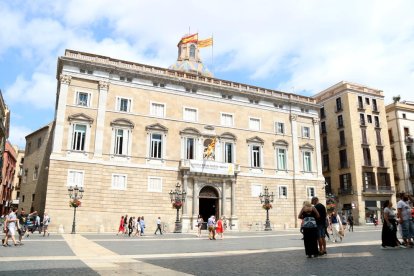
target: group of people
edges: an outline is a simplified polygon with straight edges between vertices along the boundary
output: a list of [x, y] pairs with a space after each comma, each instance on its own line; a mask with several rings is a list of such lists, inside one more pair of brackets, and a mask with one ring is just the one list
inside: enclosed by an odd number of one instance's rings
[[[213, 215], [207, 219], [207, 228], [209, 232], [209, 239], [212, 240], [216, 240], [216, 233], [220, 236], [220, 240], [224, 238], [224, 231], [226, 227], [225, 217], [221, 217], [216, 221], [215, 215]], [[197, 222], [198, 228], [198, 235], [200, 238], [201, 234], [201, 228], [203, 221], [203, 220], [199, 214]], [[201, 223], [198, 222], [201, 221]]]
[[[334, 211], [329, 214], [328, 213], [325, 206], [321, 203], [317, 197], [313, 197], [311, 202], [307, 201], [303, 202], [303, 206], [297, 218], [302, 219], [301, 231], [303, 234], [304, 246], [306, 255], [310, 258], [321, 256], [327, 254], [326, 245], [326, 237], [333, 242], [341, 242], [344, 236], [344, 232], [347, 222], [345, 218], [340, 216]], [[352, 230], [353, 232], [353, 218], [348, 218], [348, 222], [351, 221], [350, 225], [352, 225]], [[329, 235], [328, 229], [332, 230], [332, 239]], [[348, 231], [351, 231], [350, 227]]]
[[127, 213], [125, 216], [122, 216], [120, 221], [117, 235], [122, 234], [128, 234], [129, 238], [133, 233], [133, 236], [140, 236], [144, 235], [145, 225], [144, 216], [138, 216], [136, 217], [132, 216], [128, 218], [128, 217]]
[[[29, 236], [28, 232], [30, 231], [32, 233], [37, 230], [41, 234], [43, 230], [43, 236], [49, 236], [48, 226], [50, 223], [50, 219], [49, 214], [45, 213], [43, 218], [43, 222], [41, 223], [40, 215], [35, 211], [31, 213], [27, 214], [23, 208], [18, 214], [18, 210], [15, 206], [14, 208], [10, 209], [8, 214], [2, 216], [2, 222], [4, 237], [2, 240], [2, 246], [6, 247], [10, 246], [8, 242], [10, 238], [15, 246], [23, 245], [22, 240], [25, 235]], [[17, 241], [15, 237], [17, 232], [19, 236]], [[28, 228], [29, 225], [32, 225], [31, 229]], [[33, 218], [35, 219], [33, 223]]]
[[[412, 207], [411, 209], [410, 202], [412, 205], [413, 201], [412, 199], [407, 193], [401, 193], [399, 201], [397, 203], [397, 210], [393, 209], [393, 204], [388, 200], [384, 201], [383, 217], [384, 221], [382, 231], [382, 249], [393, 248], [402, 248], [413, 247], [414, 229]], [[403, 242], [401, 243], [397, 237], [397, 231], [399, 225]]]

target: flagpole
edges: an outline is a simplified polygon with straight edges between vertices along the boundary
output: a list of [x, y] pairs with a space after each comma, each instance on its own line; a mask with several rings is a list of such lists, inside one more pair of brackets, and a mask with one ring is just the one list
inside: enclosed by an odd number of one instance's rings
[[214, 43], [213, 32], [212, 35], [212, 48], [211, 46], [212, 50], [212, 72], [214, 76]]

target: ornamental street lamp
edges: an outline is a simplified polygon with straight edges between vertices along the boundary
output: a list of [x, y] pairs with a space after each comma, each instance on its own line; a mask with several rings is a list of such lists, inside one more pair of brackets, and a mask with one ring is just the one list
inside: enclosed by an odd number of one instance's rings
[[170, 197], [173, 208], [175, 208], [177, 212], [176, 217], [174, 233], [181, 233], [182, 231], [182, 225], [180, 221], [179, 215], [179, 211], [181, 208], [185, 200], [186, 195], [186, 191], [182, 191], [180, 185], [177, 181], [176, 187], [174, 191], [172, 189], [169, 193]]
[[262, 205], [262, 208], [266, 210], [266, 214], [265, 231], [271, 231], [272, 229], [270, 224], [269, 215], [269, 209], [273, 208], [271, 203], [272, 203], [274, 199], [274, 196], [273, 191], [270, 195], [268, 189], [268, 188], [266, 185], [264, 189], [264, 194], [260, 193], [259, 197]]
[[71, 234], [76, 234], [76, 229], [75, 231], [76, 223], [76, 210], [81, 204], [80, 198], [81, 199], [82, 199], [84, 190], [83, 189], [82, 187], [78, 188], [77, 184], [75, 187], [70, 186], [68, 189], [69, 197], [70, 198], [69, 205], [74, 208], [74, 214], [73, 219], [72, 230]]

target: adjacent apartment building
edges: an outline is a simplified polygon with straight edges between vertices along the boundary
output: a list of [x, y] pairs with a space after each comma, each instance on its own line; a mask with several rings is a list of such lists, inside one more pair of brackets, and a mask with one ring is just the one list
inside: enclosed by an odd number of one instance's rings
[[12, 200], [12, 205], [18, 207], [20, 198], [20, 188], [22, 183], [24, 168], [23, 170], [24, 158], [24, 154], [25, 150], [23, 149], [19, 149], [18, 145], [14, 145], [13, 148], [17, 155], [16, 156], [16, 167], [13, 182], [13, 189], [11, 198]]
[[48, 179], [49, 162], [52, 140], [51, 140], [53, 129], [53, 121], [47, 125], [26, 136], [26, 143], [22, 173], [22, 179], [20, 187], [20, 195], [19, 208], [32, 212], [37, 210], [42, 216], [45, 208], [46, 194]]
[[2, 155], [2, 165], [1, 169], [2, 173], [0, 195], [1, 200], [0, 205], [0, 209], [3, 214], [7, 213], [7, 211], [11, 208], [12, 202], [13, 181], [15, 176], [16, 162], [17, 154], [12, 146], [9, 141], [6, 141], [5, 147], [4, 151]]
[[[153, 229], [158, 216], [172, 228], [176, 214], [171, 204], [169, 193], [179, 183], [186, 193], [184, 206], [180, 211], [184, 232], [192, 230], [199, 214], [206, 220], [210, 215], [225, 216], [234, 230], [264, 225], [266, 213], [258, 197], [266, 186], [275, 197], [269, 218], [275, 228], [299, 226], [297, 216], [303, 202], [316, 195], [324, 202], [325, 197], [319, 141], [319, 104], [312, 98], [214, 78], [201, 62], [197, 43], [180, 41], [178, 61], [169, 69], [70, 50], [58, 59], [57, 80], [57, 97], [53, 146], [49, 164], [46, 209], [53, 219], [51, 229], [69, 232], [72, 227], [73, 211], [69, 206], [68, 187], [73, 186], [83, 187], [84, 191], [81, 207], [77, 210], [76, 223], [78, 231], [116, 231], [121, 215], [145, 216], [148, 230]], [[208, 157], [204, 155], [205, 148], [215, 143], [213, 154]], [[25, 167], [29, 165], [26, 151]]]
[[397, 101], [386, 106], [388, 130], [390, 140], [395, 183], [397, 192], [407, 192], [413, 195], [414, 171], [414, 102], [405, 101], [401, 102]]
[[383, 91], [348, 82], [341, 82], [314, 96], [318, 104], [322, 105], [320, 112], [320, 130], [322, 157], [322, 167], [327, 187], [327, 191], [338, 198], [338, 209], [348, 213], [352, 212], [356, 222], [362, 224], [371, 222], [374, 215], [380, 218], [380, 209], [383, 201], [390, 199], [395, 202], [395, 189], [387, 124]]

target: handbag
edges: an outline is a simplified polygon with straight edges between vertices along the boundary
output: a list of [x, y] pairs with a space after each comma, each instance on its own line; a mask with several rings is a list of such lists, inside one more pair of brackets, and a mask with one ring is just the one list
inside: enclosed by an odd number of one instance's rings
[[315, 218], [313, 217], [304, 217], [303, 222], [303, 226], [301, 227], [306, 228], [317, 228], [317, 224]]

